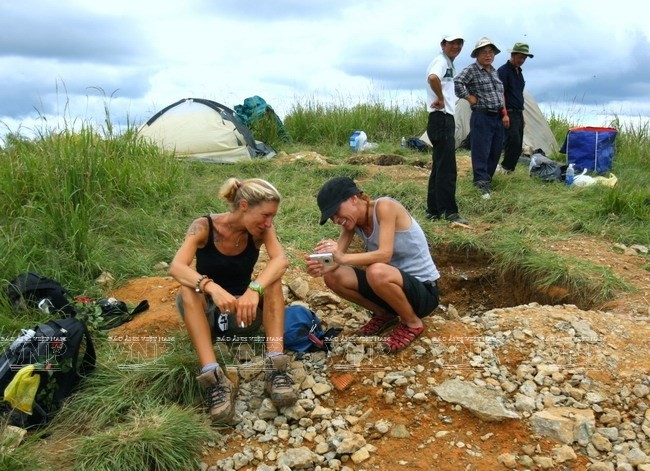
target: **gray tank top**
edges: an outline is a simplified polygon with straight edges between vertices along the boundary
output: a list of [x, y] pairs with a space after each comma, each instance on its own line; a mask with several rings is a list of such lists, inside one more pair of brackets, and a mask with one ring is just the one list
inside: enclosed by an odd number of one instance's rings
[[[393, 256], [389, 264], [413, 276], [423, 282], [436, 280], [441, 277], [430, 254], [428, 244], [424, 233], [421, 227], [415, 219], [411, 216], [411, 225], [406, 231], [397, 231], [395, 235]], [[379, 224], [376, 213], [377, 204], [384, 199], [393, 199], [388, 197], [377, 198], [373, 213], [373, 232], [367, 237], [360, 228], [355, 227], [355, 232], [360, 236], [364, 243], [367, 251], [373, 251], [378, 249]]]

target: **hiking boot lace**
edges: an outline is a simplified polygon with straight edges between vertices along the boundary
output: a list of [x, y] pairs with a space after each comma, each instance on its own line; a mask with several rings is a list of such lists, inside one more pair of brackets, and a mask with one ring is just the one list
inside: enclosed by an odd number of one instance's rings
[[289, 377], [287, 373], [279, 370], [274, 370], [270, 372], [269, 379], [271, 384], [273, 388], [283, 388], [292, 387], [294, 381]]
[[207, 391], [210, 403], [210, 406], [217, 406], [228, 402], [228, 397], [230, 392], [230, 388], [221, 384], [217, 384], [207, 388]]

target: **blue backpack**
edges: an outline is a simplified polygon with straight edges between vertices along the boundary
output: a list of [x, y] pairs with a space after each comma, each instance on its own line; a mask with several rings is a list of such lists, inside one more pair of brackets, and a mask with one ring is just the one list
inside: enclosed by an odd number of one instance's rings
[[329, 351], [332, 339], [341, 333], [343, 329], [336, 327], [329, 328], [327, 331], [323, 331], [320, 319], [312, 311], [305, 307], [300, 305], [293, 305], [285, 308], [284, 335], [284, 345], [286, 349], [298, 352]]
[[264, 99], [256, 95], [244, 100], [243, 104], [234, 106], [234, 110], [238, 119], [246, 126], [251, 127], [256, 122], [268, 115], [274, 120], [278, 128], [279, 135], [284, 142], [290, 143], [291, 139], [283, 123], [274, 110]]
[[324, 336], [325, 334], [322, 328], [320, 319], [312, 311], [305, 307], [300, 305], [293, 305], [285, 307], [284, 336], [284, 345], [286, 349], [297, 352], [301, 352], [321, 350], [325, 350]]
[[410, 137], [406, 142], [407, 147], [410, 149], [415, 150], [419, 152], [425, 152], [425, 153], [429, 151], [429, 147], [427, 146], [426, 142], [416, 137]]

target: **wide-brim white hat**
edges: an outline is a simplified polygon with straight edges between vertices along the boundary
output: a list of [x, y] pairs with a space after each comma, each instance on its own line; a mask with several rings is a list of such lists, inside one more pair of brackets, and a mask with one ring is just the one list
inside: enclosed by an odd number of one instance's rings
[[477, 42], [474, 49], [471, 54], [471, 58], [476, 58], [478, 50], [486, 46], [491, 45], [494, 50], [496, 55], [500, 53], [500, 49], [496, 46], [492, 40], [487, 37], [481, 37]]

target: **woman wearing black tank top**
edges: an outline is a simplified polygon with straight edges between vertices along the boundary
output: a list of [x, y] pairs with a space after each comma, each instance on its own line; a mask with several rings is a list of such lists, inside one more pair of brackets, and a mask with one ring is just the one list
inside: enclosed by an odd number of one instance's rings
[[[230, 177], [221, 188], [218, 195], [230, 204], [230, 211], [201, 217], [192, 222], [170, 266], [169, 274], [181, 284], [178, 303], [189, 335], [201, 363], [201, 373], [196, 379], [207, 388], [210, 413], [213, 421], [229, 422], [234, 414], [234, 399], [237, 387], [227, 376], [217, 361], [212, 341], [212, 335], [207, 315], [211, 305], [215, 305], [220, 318], [235, 320], [236, 326], [244, 329], [253, 325], [257, 319], [258, 308], [261, 304], [265, 336], [267, 381], [266, 390], [277, 407], [293, 403], [298, 399], [291, 379], [287, 372], [288, 356], [284, 354], [283, 336], [284, 332], [284, 302], [281, 279], [288, 266], [288, 261], [272, 223], [280, 205], [280, 193], [269, 183], [260, 179], [238, 180]], [[256, 278], [252, 281], [252, 274], [263, 244], [270, 259]]]

